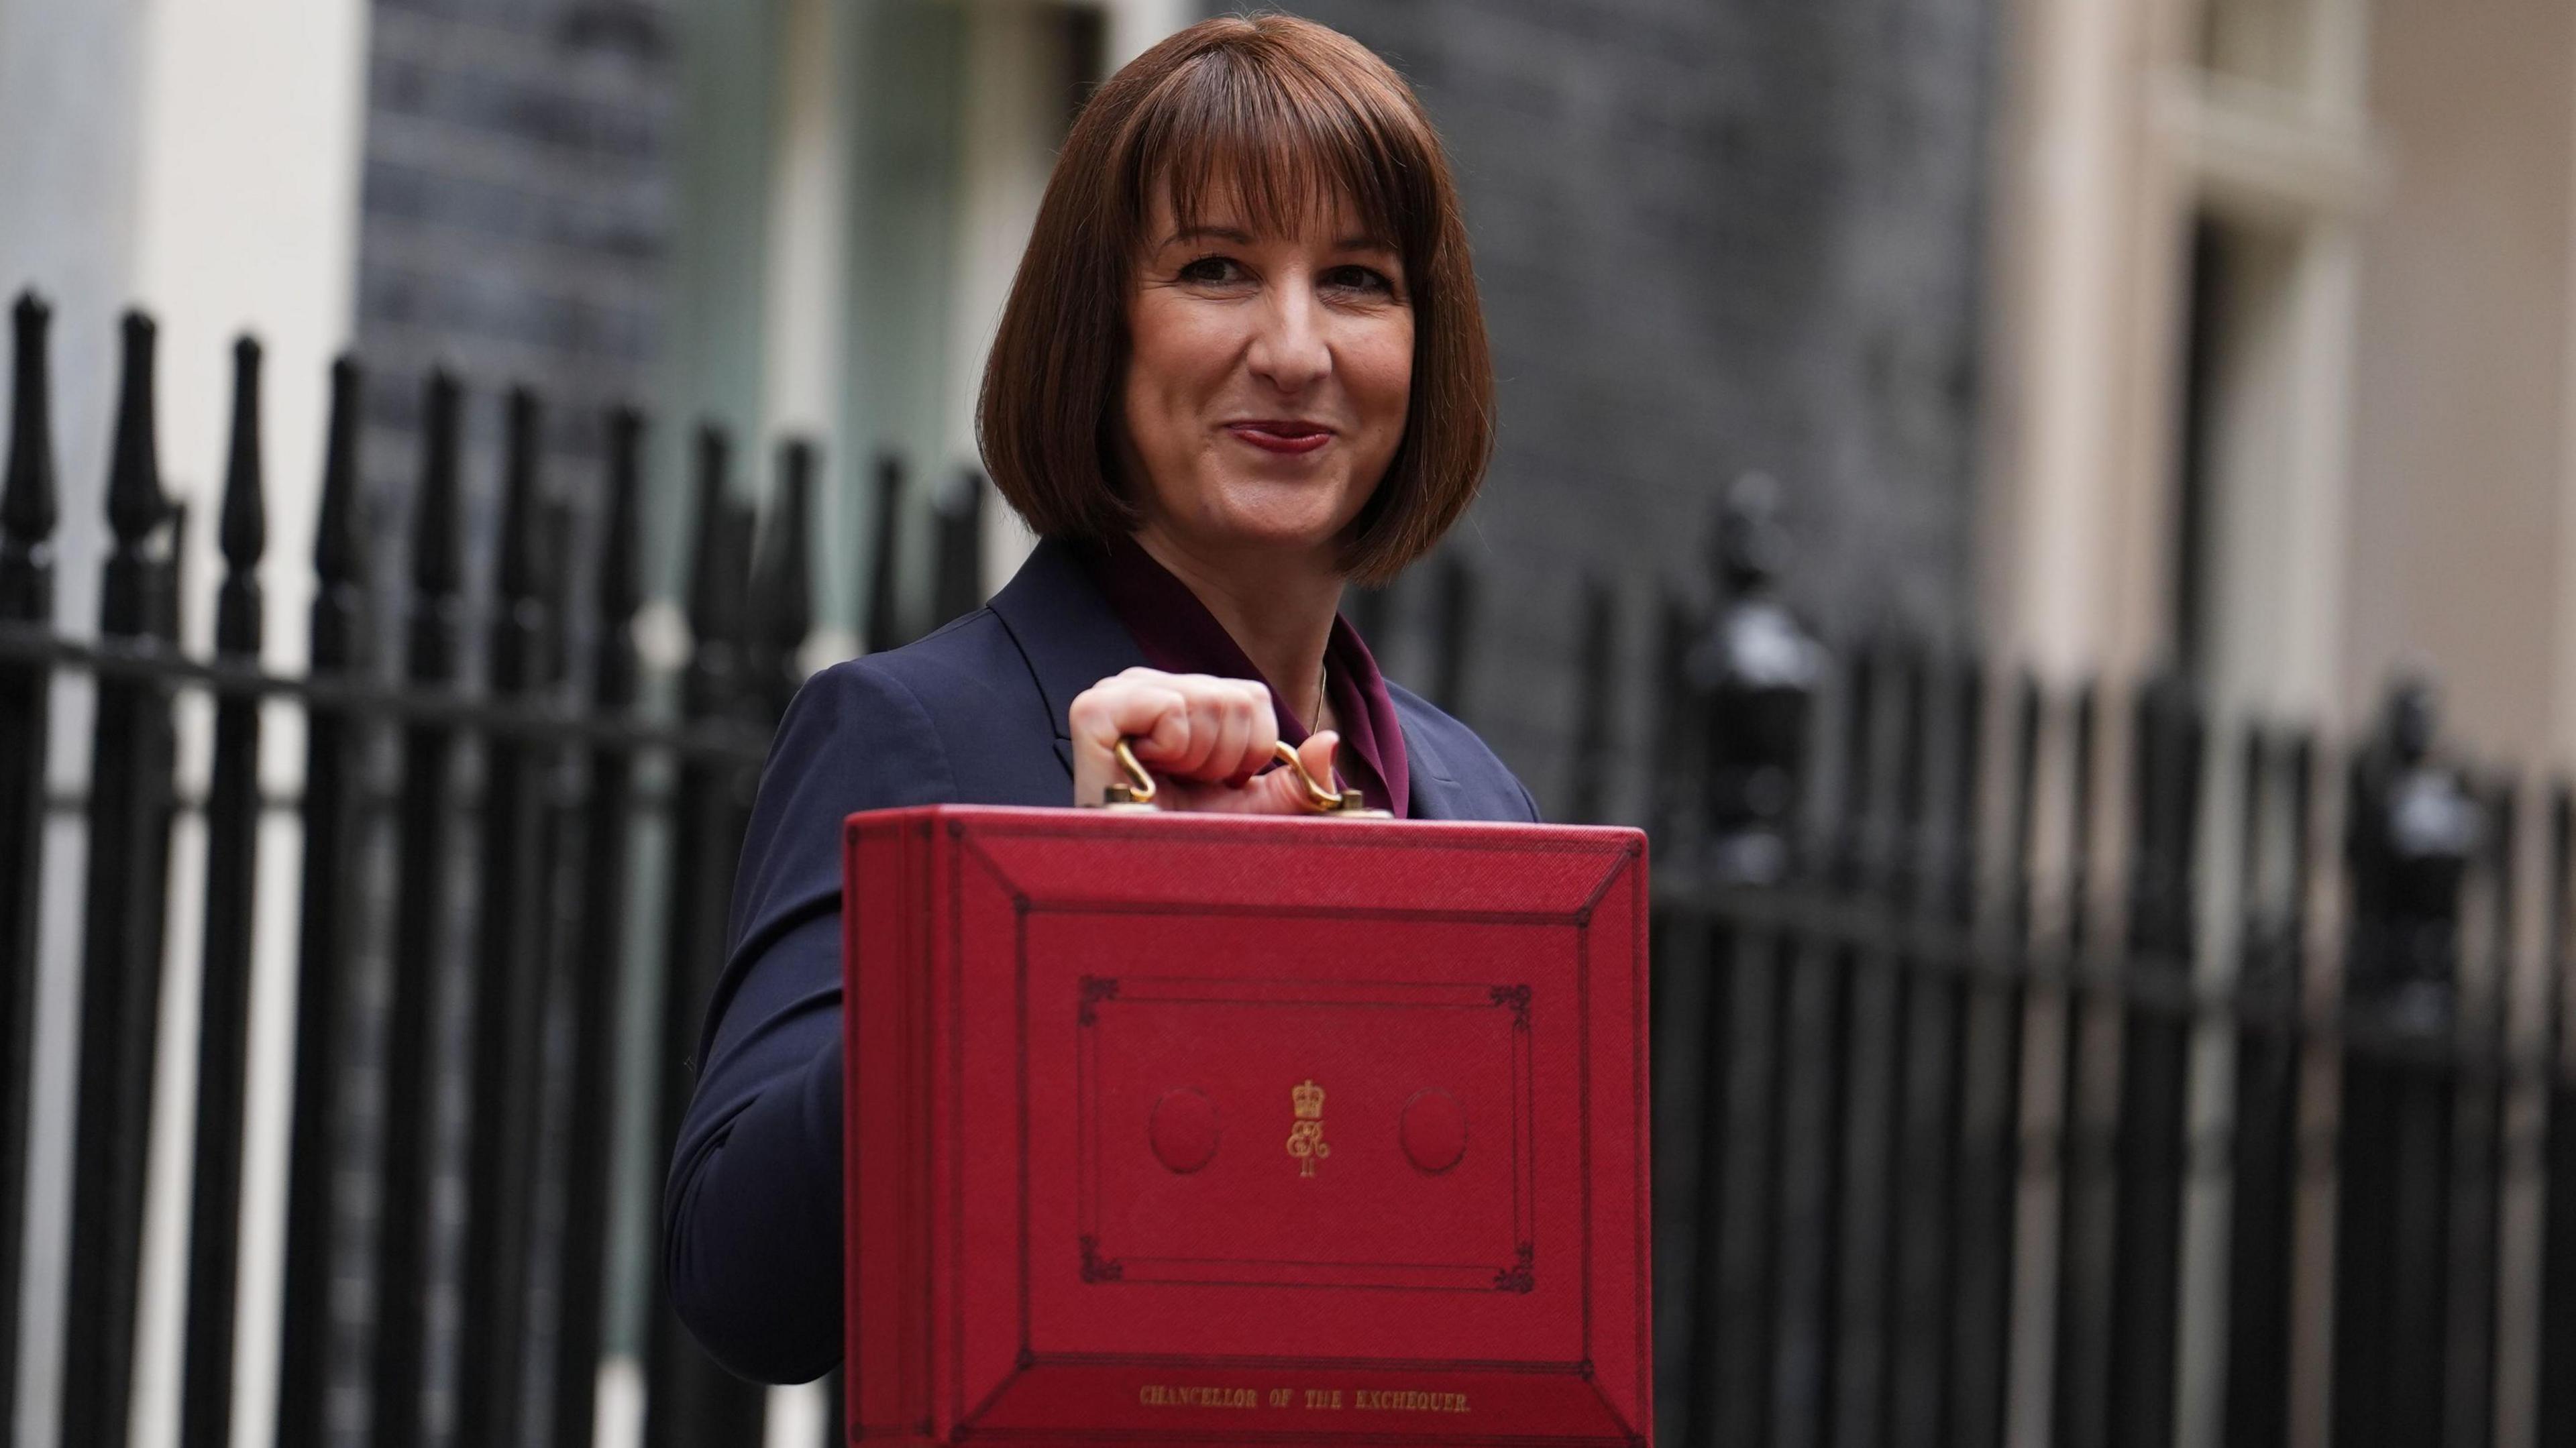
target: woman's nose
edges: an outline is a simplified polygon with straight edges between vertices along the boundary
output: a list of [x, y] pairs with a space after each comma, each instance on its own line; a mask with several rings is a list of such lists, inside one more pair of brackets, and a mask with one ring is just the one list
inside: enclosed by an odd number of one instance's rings
[[1323, 333], [1320, 303], [1311, 284], [1294, 279], [1275, 288], [1267, 306], [1261, 308], [1261, 320], [1249, 351], [1248, 363], [1253, 372], [1284, 392], [1301, 392], [1330, 371], [1332, 357]]

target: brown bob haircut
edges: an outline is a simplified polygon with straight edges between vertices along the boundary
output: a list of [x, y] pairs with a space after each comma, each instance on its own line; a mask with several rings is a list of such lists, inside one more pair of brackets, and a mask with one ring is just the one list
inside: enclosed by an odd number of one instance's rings
[[1430, 549], [1473, 499], [1492, 449], [1492, 369], [1464, 226], [1441, 143], [1408, 85], [1371, 51], [1336, 31], [1295, 17], [1268, 14], [1211, 19], [1172, 35], [1118, 71], [1083, 106], [1054, 167], [986, 366], [977, 415], [984, 462], [1005, 498], [1040, 536], [1102, 540], [1132, 532], [1141, 520], [1116, 476], [1117, 405], [1129, 351], [1125, 310], [1156, 193], [1166, 189], [1181, 226], [1200, 224], [1211, 201], [1239, 205], [1245, 225], [1274, 235], [1345, 199], [1369, 233], [1389, 240], [1402, 259], [1416, 327], [1408, 419], [1387, 473], [1342, 540], [1341, 567], [1363, 582], [1383, 582]]

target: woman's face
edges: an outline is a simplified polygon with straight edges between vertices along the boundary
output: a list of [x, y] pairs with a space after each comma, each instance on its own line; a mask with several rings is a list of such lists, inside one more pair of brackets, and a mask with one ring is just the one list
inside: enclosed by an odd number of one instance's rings
[[1362, 235], [1348, 208], [1308, 217], [1293, 234], [1257, 234], [1219, 194], [1200, 226], [1176, 228], [1167, 198], [1154, 207], [1127, 310], [1131, 350], [1123, 385], [1123, 458], [1148, 526], [1193, 551], [1229, 552], [1246, 546], [1306, 550], [1325, 558], [1381, 480], [1403, 436], [1408, 409], [1415, 323], [1400, 256], [1387, 240]]

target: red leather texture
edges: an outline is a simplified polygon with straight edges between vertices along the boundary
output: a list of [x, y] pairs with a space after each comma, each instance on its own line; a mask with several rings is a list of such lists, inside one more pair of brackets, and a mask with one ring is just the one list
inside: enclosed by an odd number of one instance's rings
[[1227, 818], [940, 806], [851, 816], [846, 834], [847, 1392], [853, 1440], [923, 1444], [1646, 1444], [1650, 1430], [1646, 858], [1635, 830]]

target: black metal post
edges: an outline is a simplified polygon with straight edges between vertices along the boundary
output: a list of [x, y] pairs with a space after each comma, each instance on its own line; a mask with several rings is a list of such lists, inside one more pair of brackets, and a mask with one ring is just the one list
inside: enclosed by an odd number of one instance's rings
[[[528, 1374], [527, 1333], [551, 892], [549, 789], [558, 762], [551, 746], [495, 734], [485, 744], [477, 949], [472, 967], [473, 1028], [468, 1096], [462, 1335], [458, 1377], [459, 1443], [469, 1448], [517, 1448]], [[547, 647], [552, 629], [544, 583], [562, 564], [547, 555], [539, 473], [543, 418], [536, 395], [521, 387], [508, 398], [507, 457], [499, 548], [498, 593], [487, 642], [490, 693], [503, 703], [541, 700], [555, 675]]]
[[1467, 714], [1480, 599], [1477, 579], [1463, 558], [1453, 553], [1443, 559], [1439, 571], [1433, 639], [1432, 702], [1443, 711], [1463, 719]]
[[[18, 1304], [22, 1275], [27, 1150], [48, 747], [49, 671], [44, 661], [0, 664], [0, 1302], [10, 1309], [0, 1313], [0, 1424], [14, 1423], [17, 1403]], [[51, 537], [58, 511], [50, 423], [50, 383], [46, 340], [50, 311], [32, 292], [21, 295], [12, 313], [14, 361], [10, 442], [5, 474], [0, 474], [0, 624], [48, 628], [53, 616]]]
[[[1667, 1443], [1688, 1443], [1704, 1431], [1706, 1390], [1701, 1386], [1698, 1295], [1707, 1256], [1700, 1234], [1705, 1161], [1710, 1134], [1705, 1082], [1715, 986], [1711, 950], [1715, 930], [1706, 912], [1664, 897], [1656, 906], [1652, 938], [1653, 1197], [1656, 1436]], [[1672, 773], [1701, 752], [1690, 724], [1701, 704], [1683, 664], [1696, 633], [1695, 621], [1673, 596], [1665, 595], [1654, 646], [1655, 734], [1650, 758], [1649, 801], [1659, 873], [1670, 874], [1685, 845]], [[1386, 595], [1382, 590], [1367, 600], [1368, 623], [1353, 619], [1373, 650], [1382, 650]]]
[[[1967, 1005], [1960, 1094], [1961, 1132], [1956, 1177], [1956, 1285], [1949, 1442], [1962, 1445], [2000, 1444], [2005, 1437], [2005, 1392], [2009, 1374], [2023, 1053], [2038, 763], [2045, 712], [2037, 681], [2025, 674], [2014, 691], [2001, 921], [1986, 937], [1995, 941], [1999, 974], [1970, 983]], [[1973, 861], [1963, 862], [1964, 890], [1954, 886], [1954, 898], [1973, 903], [1978, 878]], [[1965, 820], [1973, 851], [1977, 823], [1973, 814]]]
[[2379, 738], [2354, 761], [2346, 838], [2352, 916], [2344, 989], [2345, 1039], [2338, 1165], [2333, 1413], [2338, 1448], [2409, 1448], [2442, 1441], [2449, 1350], [2449, 1223], [2457, 966], [2464, 882], [2482, 830], [2479, 805], [2460, 770], [2437, 756], [2438, 704], [2430, 684], [2412, 680], [2391, 691]]
[[[1675, 902], [1668, 894], [1658, 901], [1652, 931], [1651, 1001], [1653, 1090], [1654, 1325], [1658, 1438], [1671, 1443], [1691, 1442], [1706, 1433], [1707, 1393], [1701, 1368], [1706, 1323], [1700, 1305], [1712, 1255], [1701, 1231], [1713, 1154], [1709, 1051], [1716, 1042], [1722, 981], [1714, 966], [1717, 929], [1708, 910], [1697, 902]], [[1697, 757], [1697, 742], [1678, 721], [1695, 715], [1699, 704], [1682, 664], [1695, 622], [1667, 605], [1658, 645], [1656, 685], [1662, 704], [1654, 777], [1660, 800], [1673, 761]], [[1661, 872], [1669, 874], [1683, 849], [1680, 837], [1667, 828], [1653, 840]], [[1378, 640], [1364, 624], [1363, 638]]]
[[981, 608], [985, 593], [982, 572], [982, 513], [986, 485], [981, 473], [971, 468], [962, 470], [947, 493], [937, 503], [935, 515], [934, 627]]
[[2547, 1099], [2541, 1311], [2537, 1359], [2541, 1365], [2535, 1443], [2576, 1442], [2576, 1374], [2564, 1368], [2576, 1359], [2576, 1066], [2569, 1062], [2571, 990], [2576, 990], [2576, 788], [2563, 782], [2552, 788], [2546, 885], [2549, 899], [2547, 941], [2549, 1010]]
[[[1967, 1134], [1962, 1098], [1968, 981], [1941, 961], [1923, 960], [1904, 971], [1891, 1207], [1892, 1240], [1886, 1442], [1908, 1448], [1939, 1448], [1948, 1426], [1956, 1271], [1952, 1232]], [[1919, 785], [1907, 842], [1918, 863], [1917, 918], [1944, 934], [1964, 938], [1975, 917], [1975, 813], [1981, 778], [1982, 676], [1975, 663], [1959, 659], [1943, 676], [1919, 681], [1932, 712], [1916, 736], [1916, 775], [1923, 781], [1935, 764], [1948, 780], [1940, 810]]]
[[[218, 698], [206, 822], [206, 886], [183, 1372], [180, 1443], [186, 1448], [219, 1448], [230, 1441], [247, 1032], [259, 807], [258, 790], [259, 698], [244, 692]], [[259, 414], [260, 348], [247, 336], [237, 342], [231, 447], [218, 534], [227, 569], [217, 603], [215, 646], [220, 660], [256, 666], [263, 636], [262, 597], [256, 571], [265, 542]]]
[[906, 641], [902, 625], [898, 567], [904, 469], [900, 456], [887, 451], [876, 458], [873, 524], [870, 540], [863, 636], [865, 651], [873, 653], [888, 651]]
[[[658, 1038], [657, 1146], [666, 1152], [675, 1141], [695, 1084], [694, 1069], [705, 1006], [723, 961], [731, 886], [745, 820], [742, 771], [730, 762], [690, 758], [682, 762], [676, 798], [666, 965]], [[749, 522], [729, 501], [727, 440], [712, 427], [701, 432], [697, 447], [698, 542], [688, 599], [696, 644], [683, 683], [683, 714], [694, 723], [742, 716], [750, 694], [741, 648], [749, 553]], [[720, 1368], [698, 1347], [672, 1309], [657, 1253], [647, 1368], [645, 1448], [695, 1448], [699, 1444], [757, 1442], [763, 1419], [762, 1395]]]
[[[633, 754], [624, 748], [604, 747], [591, 752], [570, 971], [570, 1129], [564, 1168], [565, 1205], [551, 1439], [556, 1448], [589, 1448], [594, 1430], [597, 1376], [602, 1348], [611, 1132], [615, 1101], [614, 1032], [623, 971]], [[608, 500], [597, 583], [597, 628], [590, 704], [597, 715], [613, 719], [634, 711], [640, 669], [630, 624], [642, 601], [640, 508], [644, 423], [639, 413], [621, 408], [609, 418]]]
[[[1778, 1184], [1771, 1228], [1777, 1235], [1768, 1418], [1772, 1443], [1818, 1444], [1832, 1442], [1845, 1316], [1841, 1305], [1848, 1096], [1845, 1065], [1856, 974], [1888, 968], [1846, 941], [1807, 941], [1787, 977], [1778, 1027], [1781, 1092]], [[1888, 797], [1884, 650], [1871, 646], [1858, 652], [1844, 671], [1837, 732], [1840, 751], [1836, 807], [1812, 881], [1817, 898], [1863, 909], [1877, 902], [1885, 881], [1880, 814]], [[1750, 815], [1735, 802], [1741, 790], [1720, 780], [1745, 773], [1729, 756], [1709, 750], [1697, 775], [1707, 807], [1697, 810], [1712, 863], [1745, 854], [1722, 843], [1744, 837], [1748, 823], [1759, 837], [1796, 824], [1795, 814]], [[1757, 1403], [1741, 1409], [1740, 1422], [1759, 1425], [1765, 1406]], [[1740, 718], [1724, 726], [1731, 737], [1745, 734]], [[1712, 709], [1723, 713], [1731, 701], [1715, 697]], [[1722, 727], [1714, 718], [1704, 725], [1714, 736]]]
[[[276, 1448], [321, 1448], [328, 1436], [328, 1386], [331, 1378], [336, 1198], [352, 930], [351, 866], [361, 835], [364, 722], [339, 709], [316, 706], [308, 712], [302, 823], [304, 833], [277, 1412]], [[309, 617], [310, 670], [318, 680], [364, 673], [368, 610], [365, 541], [360, 518], [358, 447], [363, 380], [356, 362], [344, 356], [332, 368], [330, 421], [314, 555], [317, 589]]]
[[799, 438], [782, 444], [779, 455], [779, 476], [752, 580], [745, 634], [751, 696], [766, 724], [775, 725], [804, 681], [800, 653], [813, 619], [810, 521], [818, 452], [813, 444]]
[[1700, 630], [1685, 599], [1669, 592], [1661, 599], [1654, 642], [1655, 710], [1648, 806], [1648, 827], [1659, 858], [1670, 860], [1685, 842], [1695, 838], [1692, 822], [1698, 818], [1703, 792], [1700, 775], [1705, 752], [1700, 746], [1707, 727], [1700, 715], [1705, 699], [1692, 685], [1687, 661]]
[[[2297, 1164], [2302, 986], [2310, 757], [2305, 741], [2277, 751], [2260, 729], [2246, 733], [2240, 845], [2243, 908], [2236, 994], [2238, 1016], [2228, 1315], [2226, 1436], [2230, 1448], [2269, 1448], [2288, 1437]], [[2267, 842], [2284, 835], [2290, 858], [2278, 900], [2262, 894]], [[2272, 787], [2282, 774], [2286, 789]]]
[[[174, 744], [169, 685], [158, 679], [116, 678], [99, 680], [92, 784], [69, 1258], [60, 1425], [61, 1442], [122, 1448], [128, 1429], [147, 1154], [161, 984]], [[159, 637], [170, 622], [169, 556], [152, 552], [151, 540], [171, 515], [158, 475], [153, 382], [154, 326], [138, 312], [124, 319], [124, 369], [107, 505], [115, 542], [105, 571], [100, 630], [105, 639], [138, 643]]]
[[[453, 730], [443, 723], [414, 722], [404, 729], [396, 843], [398, 892], [388, 999], [376, 1256], [371, 1448], [413, 1448], [425, 1439], [424, 1369], [433, 1283], [429, 1210], [433, 1177], [431, 1126], [439, 1078], [437, 973], [450, 899], [447, 877]], [[406, 671], [414, 687], [445, 690], [455, 684], [462, 649], [464, 622], [460, 481], [462, 393], [456, 380], [440, 371], [428, 380], [423, 431], [423, 465], [416, 506]]]
[[2503, 1132], [2506, 1101], [2501, 1068], [2508, 1049], [2507, 1017], [2516, 935], [2516, 860], [2518, 787], [2511, 779], [2496, 781], [2485, 805], [2489, 827], [2482, 852], [2487, 879], [2488, 969], [2477, 991], [2463, 993], [2457, 1033], [2446, 1045], [2447, 1071], [2454, 1089], [2449, 1214], [2447, 1389], [2443, 1414], [2444, 1448], [2485, 1448], [2494, 1438], [2497, 1299], [2505, 1159]]
[[[2090, 1068], [2103, 1036], [2116, 1043], [2118, 1033], [2102, 1029], [2104, 1010], [2097, 993], [2079, 984], [2065, 992], [2061, 1116], [2056, 1163], [2060, 1217], [2052, 1442], [2067, 1448], [2106, 1448], [2111, 1436], [2106, 1413], [2109, 1394], [2113, 1240], [2110, 1220], [2115, 1200], [2113, 1132], [2115, 1103], [2093, 1080]], [[2071, 747], [2070, 844], [2066, 902], [2065, 959], [2075, 971], [2085, 970], [2093, 941], [2090, 903], [2101, 706], [2100, 681], [2088, 680], [2076, 698]]]
[[[2173, 1431], [2192, 1021], [2178, 1009], [2142, 1009], [2134, 999], [2125, 1006], [2117, 1113], [2111, 1400], [2112, 1441], [2126, 1448], [2168, 1448]], [[2138, 699], [2133, 753], [2128, 972], [2178, 997], [2191, 989], [2195, 943], [2194, 875], [2206, 729], [2187, 685], [2169, 677], [2152, 682]]]
[[[1836, 1264], [1830, 1433], [1837, 1444], [1872, 1445], [1887, 1441], [1898, 1320], [1896, 1217], [1901, 1210], [1933, 1210], [1931, 1203], [1907, 1203], [1897, 1171], [1904, 1128], [1910, 979], [1920, 967], [1908, 954], [1890, 953], [1861, 958], [1849, 978], [1840, 1046], [1844, 1099], [1839, 1128], [1839, 1220], [1834, 1224]], [[1896, 651], [1889, 660], [1895, 707], [1891, 789], [1873, 792], [1887, 804], [1867, 832], [1868, 848], [1880, 865], [1881, 888], [1872, 894], [1893, 923], [1910, 923], [1924, 898], [1925, 884], [1917, 848], [1925, 815], [1929, 772], [1927, 659], [1917, 646]]]
[[1602, 822], [1606, 816], [1611, 772], [1616, 760], [1614, 691], [1617, 683], [1617, 600], [1611, 585], [1597, 577], [1584, 582], [1580, 632], [1581, 644], [1574, 741], [1567, 798], [1567, 818], [1574, 822]]

